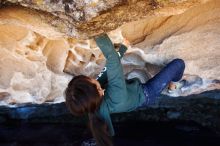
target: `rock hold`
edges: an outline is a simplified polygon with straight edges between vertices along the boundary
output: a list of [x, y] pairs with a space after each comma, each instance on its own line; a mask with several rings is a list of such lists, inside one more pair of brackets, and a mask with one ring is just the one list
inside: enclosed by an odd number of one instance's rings
[[175, 58], [182, 58], [186, 64], [185, 76], [189, 79], [193, 77], [199, 78], [201, 82], [192, 88], [178, 94], [177, 96], [196, 94], [209, 90], [220, 89], [220, 85], [218, 81], [220, 80], [219, 48], [220, 16], [220, 5], [218, 0], [195, 0], [161, 1], [151, 0], [147, 1], [137, 0], [133, 1], [113, 0], [105, 2], [103, 1], [68, 1], [55, 0], [51, 1], [41, 0], [38, 1], [16, 0], [1, 1], [0, 18], [0, 75], [0, 92], [10, 94], [10, 96], [3, 97], [0, 104], [4, 105], [28, 103], [43, 103], [51, 100], [55, 103], [64, 101], [63, 92], [69, 80], [75, 75], [84, 74], [95, 78], [104, 66], [105, 62], [104, 56], [96, 45], [93, 39], [86, 39], [107, 31], [113, 43], [122, 43], [128, 41], [131, 43], [122, 61], [125, 76], [132, 72], [136, 72], [142, 80], [147, 80], [145, 75], [151, 77], [157, 73], [159, 69], [170, 61]]

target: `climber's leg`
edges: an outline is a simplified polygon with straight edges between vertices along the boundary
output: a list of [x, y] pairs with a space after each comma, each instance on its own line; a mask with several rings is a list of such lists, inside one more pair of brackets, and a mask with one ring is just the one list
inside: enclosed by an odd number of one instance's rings
[[181, 59], [175, 59], [172, 61], [164, 67], [161, 71], [148, 81], [144, 84], [142, 84], [143, 89], [146, 97], [146, 101], [145, 106], [147, 105], [151, 105], [155, 103], [156, 99], [156, 98], [162, 91], [171, 81], [176, 82], [180, 80], [182, 78], [185, 67], [185, 64], [183, 60]]

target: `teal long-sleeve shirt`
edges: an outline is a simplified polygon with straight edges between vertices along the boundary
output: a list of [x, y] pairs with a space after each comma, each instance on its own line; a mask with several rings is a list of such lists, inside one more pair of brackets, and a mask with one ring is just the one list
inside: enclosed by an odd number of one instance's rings
[[[102, 71], [101, 71], [96, 79], [99, 83], [100, 83], [101, 87], [105, 89], [105, 85], [106, 85], [108, 81], [107, 80], [107, 67], [104, 67]], [[125, 55], [123, 54], [127, 51], [127, 47], [125, 45], [121, 44], [120, 44], [118, 52], [117, 52], [120, 59]]]
[[120, 64], [120, 59], [111, 41], [107, 35], [105, 34], [102, 35], [95, 38], [97, 44], [103, 53], [106, 59], [107, 75], [108, 82], [107, 86], [105, 90], [104, 97], [99, 109], [96, 114], [105, 121], [108, 125], [109, 131], [111, 136], [114, 136], [115, 134], [110, 115], [111, 113], [115, 113], [128, 112], [134, 110], [143, 104], [145, 100], [145, 98], [141, 84], [138, 79], [126, 80], [125, 80], [121, 63]]

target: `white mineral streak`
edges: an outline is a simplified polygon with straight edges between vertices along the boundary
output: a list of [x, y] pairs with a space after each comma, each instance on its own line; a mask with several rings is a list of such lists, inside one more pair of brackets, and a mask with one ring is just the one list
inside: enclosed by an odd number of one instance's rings
[[[28, 16], [28, 21], [24, 19], [26, 15], [24, 11], [11, 11], [3, 9], [0, 13], [0, 105], [9, 105], [27, 103], [35, 103], [40, 104], [46, 102], [56, 103], [64, 101], [63, 93], [72, 76], [68, 74], [77, 75], [84, 74], [95, 78], [104, 66], [105, 60], [101, 52], [93, 40], [79, 40], [72, 38], [65, 38], [42, 22], [33, 20]], [[213, 0], [213, 2], [202, 5], [175, 16], [165, 16], [153, 18], [147, 17], [147, 19], [136, 22], [129, 23], [108, 34], [114, 43], [126, 43], [128, 39], [131, 42], [141, 42], [138, 44], [129, 46], [127, 52], [122, 60], [125, 75], [129, 78], [139, 76], [142, 82], [147, 80], [146, 76], [152, 76], [159, 70], [155, 68], [160, 68], [165, 65], [174, 58], [181, 58], [185, 60], [186, 68], [184, 78], [193, 84], [177, 92], [169, 95], [176, 96], [194, 94], [209, 90], [220, 89], [220, 83], [216, 80], [220, 80], [220, 8], [219, 1]], [[99, 2], [94, 0], [91, 6]], [[148, 66], [149, 64], [153, 64], [154, 68]], [[169, 94], [165, 90], [163, 94]], [[129, 75], [133, 69], [133, 73]]]

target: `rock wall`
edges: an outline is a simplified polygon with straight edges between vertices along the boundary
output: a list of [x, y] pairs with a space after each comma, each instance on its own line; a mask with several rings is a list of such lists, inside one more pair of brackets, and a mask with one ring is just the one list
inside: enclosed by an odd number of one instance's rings
[[72, 37], [83, 38], [83, 39], [94, 36], [101, 33], [111, 31], [128, 22], [145, 18], [147, 14], [152, 13], [159, 8], [166, 6], [169, 12], [174, 14], [181, 13], [189, 8], [210, 0], [107, 0], [109, 1], [103, 0], [46, 0], [4, 0], [0, 2], [0, 4], [8, 6], [22, 6], [22, 9], [26, 8], [33, 11], [28, 13], [38, 13], [44, 21], [54, 27], [60, 32], [64, 34]]
[[[93, 39], [85, 39], [103, 32], [107, 32], [114, 43], [122, 43], [126, 41], [130, 42], [127, 53], [122, 60], [125, 75], [129, 78], [137, 75], [145, 82], [146, 78], [142, 76], [149, 73], [151, 77], [163, 66], [173, 59], [178, 57], [184, 59], [186, 63], [186, 67], [185, 78], [192, 84], [187, 88], [173, 95], [169, 94], [165, 91], [163, 93], [173, 96], [196, 94], [207, 90], [220, 89], [220, 51], [220, 2], [217, 0], [191, 0], [187, 1], [177, 0], [172, 2], [156, 1], [109, 1], [105, 4], [104, 1], [95, 1], [80, 3], [74, 2], [76, 8], [81, 7], [85, 15], [83, 19], [76, 19], [78, 10], [73, 8], [68, 3], [68, 7], [60, 1], [46, 3], [49, 1], [32, 1], [32, 4], [25, 0], [19, 1], [10, 0], [1, 2], [2, 6], [0, 10], [0, 105], [9, 105], [26, 103], [63, 102], [63, 91], [73, 75], [84, 74], [95, 78], [105, 64], [105, 59]], [[20, 5], [27, 7], [28, 8], [21, 7]]]
[[219, 62], [220, 54], [220, 43], [219, 39], [220, 25], [220, 5], [219, 1], [212, 1], [196, 7], [192, 8], [181, 14], [177, 15], [172, 15], [163, 13], [163, 16], [154, 17], [150, 17], [145, 20], [133, 22], [122, 26], [122, 35], [130, 41], [139, 42], [132, 47], [136, 49], [133, 53], [139, 54], [144, 61], [154, 64], [162, 65], [167, 63], [171, 60], [175, 58], [181, 58], [185, 60], [186, 66], [185, 74], [187, 78], [194, 75], [199, 77], [203, 79], [203, 84], [200, 84], [198, 88], [202, 86], [207, 89], [215, 87], [213, 88], [219, 88], [219, 84], [209, 84], [214, 80], [219, 80], [220, 74], [220, 60]]

